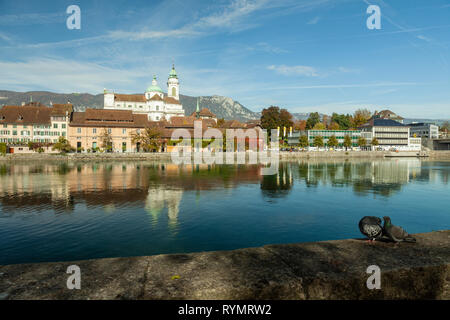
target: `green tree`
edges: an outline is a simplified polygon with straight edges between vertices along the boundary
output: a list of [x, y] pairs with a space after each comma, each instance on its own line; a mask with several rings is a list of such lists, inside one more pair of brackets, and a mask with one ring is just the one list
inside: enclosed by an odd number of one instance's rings
[[159, 151], [161, 147], [164, 142], [162, 138], [162, 131], [157, 127], [153, 126], [151, 127], [147, 127], [143, 130], [138, 133], [132, 133], [131, 135], [133, 144], [140, 143], [144, 151], [149, 152], [155, 152]]
[[351, 124], [351, 116], [347, 114], [348, 115], [333, 113], [332, 115], [331, 122], [334, 123], [338, 124], [339, 128], [339, 130], [347, 130], [350, 128]]
[[313, 142], [313, 146], [318, 147], [323, 147], [324, 145], [323, 137], [319, 135], [317, 137], [316, 135]]
[[301, 137], [300, 135], [299, 142], [299, 147], [304, 148], [308, 147], [309, 145], [308, 137], [306, 135], [302, 135]]
[[53, 150], [57, 150], [61, 152], [62, 153], [66, 153], [71, 152], [75, 150], [75, 148], [73, 148], [65, 137], [61, 136], [60, 136], [58, 140], [52, 147]]
[[350, 136], [349, 135], [345, 135], [344, 139], [344, 143], [343, 144], [346, 149], [352, 147], [352, 140]]
[[332, 135], [328, 140], [327, 144], [329, 147], [333, 147], [334, 148], [338, 146], [339, 144], [339, 143], [335, 135]]
[[7, 146], [6, 143], [0, 143], [0, 154], [5, 155], [7, 150]]
[[306, 129], [310, 129], [314, 128], [315, 125], [320, 122], [320, 116], [318, 112], [313, 112], [315, 113], [310, 113], [310, 114], [307, 120], [306, 125]]
[[367, 145], [367, 142], [365, 138], [361, 137], [359, 137], [358, 142], [358, 146], [363, 147]]

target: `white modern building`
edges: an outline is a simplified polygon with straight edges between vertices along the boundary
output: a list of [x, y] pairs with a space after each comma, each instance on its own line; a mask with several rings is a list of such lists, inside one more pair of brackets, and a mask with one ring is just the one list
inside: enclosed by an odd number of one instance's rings
[[410, 127], [392, 119], [387, 119], [373, 118], [359, 128], [361, 130], [361, 134], [365, 139], [370, 141], [371, 139], [376, 138], [378, 142], [377, 148], [385, 150], [412, 151], [421, 151], [421, 138], [413, 137], [410, 136]]
[[433, 139], [438, 139], [439, 137], [439, 128], [437, 125], [426, 123], [411, 123], [410, 125], [409, 123], [410, 129], [410, 134], [411, 136], [422, 137]]
[[130, 110], [134, 113], [143, 114], [147, 114], [150, 121], [170, 120], [171, 116], [184, 116], [185, 112], [179, 100], [179, 81], [174, 65], [169, 74], [167, 85], [168, 92], [167, 96], [158, 85], [156, 77], [154, 77], [151, 86], [148, 87], [144, 94], [120, 94], [104, 90], [104, 109], [119, 110]]

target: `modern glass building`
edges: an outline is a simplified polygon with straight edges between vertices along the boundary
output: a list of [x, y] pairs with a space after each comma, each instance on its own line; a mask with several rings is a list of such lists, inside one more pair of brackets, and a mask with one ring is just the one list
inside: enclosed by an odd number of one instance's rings
[[350, 136], [352, 142], [352, 146], [354, 147], [358, 146], [358, 140], [361, 135], [361, 131], [357, 130], [309, 130], [305, 131], [297, 131], [292, 133], [292, 135], [288, 136], [288, 144], [294, 146], [298, 145], [299, 143], [300, 136], [305, 135], [308, 137], [309, 146], [312, 147], [314, 146], [314, 140], [316, 136], [322, 136], [325, 148], [328, 146], [328, 140], [334, 135], [338, 141], [339, 147], [343, 147], [344, 141], [346, 135]]
[[314, 140], [316, 136], [322, 136], [324, 144], [324, 146], [328, 146], [328, 141], [333, 135], [338, 139], [339, 147], [343, 147], [344, 140], [346, 135], [350, 136], [352, 143], [353, 148], [358, 146], [358, 140], [361, 135], [361, 131], [357, 130], [307, 130], [309, 144], [312, 148], [314, 145]]

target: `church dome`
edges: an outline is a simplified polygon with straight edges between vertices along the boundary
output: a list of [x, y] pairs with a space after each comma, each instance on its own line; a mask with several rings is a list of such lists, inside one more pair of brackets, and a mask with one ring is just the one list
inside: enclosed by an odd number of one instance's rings
[[146, 92], [158, 92], [163, 93], [162, 89], [157, 85], [156, 76], [154, 76], [152, 83], [152, 85], [147, 88]]

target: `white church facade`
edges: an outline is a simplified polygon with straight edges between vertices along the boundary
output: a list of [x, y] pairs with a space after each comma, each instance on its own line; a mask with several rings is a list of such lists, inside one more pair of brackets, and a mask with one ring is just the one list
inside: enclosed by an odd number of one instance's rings
[[179, 82], [177, 74], [173, 65], [170, 72], [167, 84], [168, 92], [166, 96], [158, 84], [155, 76], [153, 79], [152, 85], [148, 87], [143, 95], [137, 94], [119, 94], [105, 90], [104, 93], [104, 109], [117, 110], [130, 110], [134, 113], [147, 114], [150, 121], [170, 120], [171, 116], [184, 116], [185, 112], [179, 100]]

